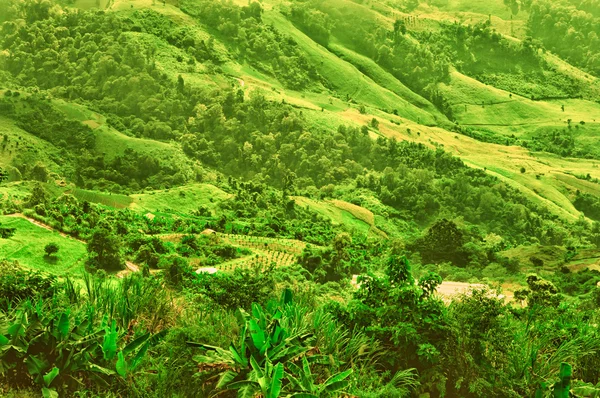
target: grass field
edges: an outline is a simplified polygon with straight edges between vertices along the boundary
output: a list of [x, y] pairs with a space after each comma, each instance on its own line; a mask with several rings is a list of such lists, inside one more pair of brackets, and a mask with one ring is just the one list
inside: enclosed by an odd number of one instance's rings
[[[370, 59], [353, 51], [346, 45], [332, 38], [329, 50], [313, 41], [298, 29], [281, 14], [276, 0], [265, 0], [263, 17], [264, 21], [290, 36], [333, 88], [300, 92], [283, 88], [277, 80], [233, 59], [222, 65], [223, 74], [205, 74], [201, 65], [193, 71], [187, 71], [188, 66], [174, 61], [180, 50], [159, 43], [157, 67], [173, 79], [181, 72], [188, 83], [200, 87], [237, 84], [248, 94], [254, 90], [261, 90], [270, 99], [277, 101], [283, 100], [303, 110], [308, 126], [334, 132], [339, 124], [359, 126], [366, 124], [375, 116], [380, 122], [380, 129], [372, 134], [419, 142], [432, 147], [439, 146], [464, 160], [468, 165], [482, 169], [521, 190], [533, 201], [545, 205], [563, 218], [574, 220], [580, 215], [569, 201], [576, 189], [598, 195], [598, 186], [573, 177], [590, 174], [594, 178], [600, 178], [599, 162], [580, 159], [563, 159], [547, 153], [532, 153], [525, 148], [485, 143], [443, 129], [449, 123], [428, 101], [413, 92]], [[458, 124], [483, 129], [490, 134], [513, 135], [529, 139], [541, 128], [565, 128], [568, 118], [575, 124], [582, 120], [587, 124], [577, 130], [577, 141], [590, 149], [596, 144], [600, 129], [600, 105], [586, 100], [536, 101], [496, 88], [454, 71], [449, 82], [438, 85], [449, 100]], [[128, 148], [158, 156], [185, 160], [177, 144], [130, 137], [109, 127], [104, 117], [82, 106], [55, 100], [56, 104], [70, 117], [92, 126], [98, 135], [96, 149], [109, 157], [121, 154]], [[465, 0], [433, 0], [421, 3], [415, 14], [423, 24], [439, 24], [440, 20], [474, 23], [492, 17], [492, 25], [514, 21], [520, 24], [528, 18], [523, 9], [516, 14], [500, 0], [478, 4]], [[145, 211], [193, 211], [200, 205], [208, 206], [226, 196], [225, 192], [199, 184], [177, 189], [134, 195], [130, 208]], [[345, 15], [355, 13], [365, 24], [375, 24], [391, 29], [394, 19], [405, 15], [391, 2], [372, 2], [360, 4], [347, 0], [332, 0], [322, 6]], [[191, 29], [198, 38], [205, 39], [209, 34], [206, 29], [170, 2], [147, 0], [115, 0], [106, 4], [109, 10], [128, 13], [141, 9], [150, 8]], [[305, 203], [336, 222], [366, 233], [372, 225], [348, 211], [333, 204], [305, 199]], [[580, 81], [596, 85], [596, 79], [548, 53], [543, 56], [557, 69]], [[119, 197], [115, 199], [93, 192], [76, 192], [79, 197], [89, 197], [94, 201], [119, 207], [127, 205], [128, 199]], [[0, 133], [3, 127], [15, 136], [20, 134], [9, 121], [0, 121]], [[52, 148], [45, 148], [43, 143], [32, 140], [32, 154], [39, 147], [43, 153], [52, 153]], [[217, 38], [214, 47], [226, 55], [229, 47]], [[9, 164], [14, 152], [0, 154], [0, 164]], [[142, 42], [150, 39], [141, 33], [131, 33]], [[366, 105], [366, 115], [356, 111], [359, 104]], [[52, 159], [45, 159], [53, 168]], [[500, 30], [507, 35], [505, 26]], [[395, 109], [398, 115], [390, 113]]]
[[[277, 14], [270, 14], [267, 20], [279, 29], [287, 32], [298, 44], [303, 51], [317, 68], [320, 74], [334, 86], [337, 94], [343, 97], [347, 96], [355, 101], [378, 109], [397, 110], [399, 114], [409, 119], [427, 124], [436, 124], [434, 117], [409, 101], [415, 101], [426, 107], [427, 101], [419, 97], [397, 81], [391, 88], [385, 88], [376, 83], [371, 77], [362, 73], [350, 62], [345, 61], [322, 46], [316, 43], [294, 27], [294, 25], [282, 16]], [[365, 70], [370, 70], [369, 74], [383, 83], [393, 78], [382, 70], [376, 67], [373, 62], [338, 46], [338, 51], [344, 51], [349, 60], [353, 60], [360, 65], [364, 65]], [[405, 95], [408, 100], [398, 95], [396, 91]]]
[[104, 193], [80, 189], [73, 189], [73, 190], [65, 192], [71, 194], [81, 201], [87, 201], [87, 202], [103, 204], [103, 205], [115, 208], [125, 208], [131, 205], [133, 201], [131, 197], [123, 195], [116, 194]]
[[[3, 227], [16, 228], [16, 234], [9, 239], [5, 240], [0, 239], [0, 259], [16, 260], [22, 265], [28, 268], [50, 273], [61, 277], [82, 275], [84, 268], [84, 260], [87, 254], [85, 244], [70, 238], [64, 237], [57, 233], [35, 225], [25, 219], [16, 217], [0, 216], [0, 223]], [[60, 247], [56, 260], [45, 257], [44, 248], [49, 243], [55, 243]]]
[[[349, 231], [353, 231], [361, 235], [376, 234], [375, 229], [372, 228], [372, 224], [367, 223], [364, 218], [370, 218], [368, 210], [358, 211], [355, 206], [346, 202], [336, 201], [338, 204], [310, 199], [305, 197], [296, 196], [292, 198], [297, 202], [297, 206], [306, 207], [331, 220], [335, 224], [340, 225], [344, 225]], [[341, 206], [336, 205], [344, 203]]]
[[[58, 149], [49, 143], [37, 137], [30, 134], [16, 126], [14, 121], [0, 116], [0, 137], [7, 137], [7, 144], [5, 148], [0, 147], [0, 167], [8, 167], [18, 155], [22, 160], [26, 160], [34, 164], [38, 162], [45, 164], [48, 170], [52, 172], [60, 172], [61, 168], [59, 165], [61, 158]], [[20, 175], [13, 168], [7, 168], [9, 175], [9, 181], [20, 180]]]
[[172, 211], [180, 213], [188, 213], [197, 210], [201, 206], [205, 206], [211, 209], [220, 201], [228, 198], [231, 195], [210, 184], [192, 184], [167, 190], [152, 191], [148, 193], [131, 195], [132, 201], [130, 208], [143, 211], [154, 211], [167, 212]]

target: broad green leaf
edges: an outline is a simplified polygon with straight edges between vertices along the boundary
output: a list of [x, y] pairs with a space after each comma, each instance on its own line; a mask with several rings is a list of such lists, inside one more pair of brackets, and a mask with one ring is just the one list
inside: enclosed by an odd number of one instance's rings
[[1, 334], [0, 335], [0, 346], [6, 345], [11, 341], [8, 338]]
[[289, 381], [293, 388], [294, 389], [303, 390], [304, 388], [299, 380], [291, 374], [287, 373], [286, 375], [286, 379]]
[[324, 386], [328, 386], [343, 380], [347, 378], [352, 372], [352, 369], [350, 369], [333, 376], [332, 376], [323, 383]]
[[128, 355], [134, 351], [148, 340], [150, 336], [150, 332], [134, 340], [126, 346], [123, 350], [124, 355]]
[[345, 380], [341, 380], [343, 381], [338, 381], [327, 385], [321, 388], [320, 387], [320, 391], [325, 391], [329, 393], [334, 392], [336, 392], [344, 389], [349, 385], [349, 381]]
[[204, 349], [208, 351], [217, 351], [220, 347], [199, 343], [189, 341], [185, 344], [191, 347], [196, 347]]
[[266, 337], [264, 331], [254, 319], [249, 321], [249, 322], [252, 341], [254, 345], [261, 355], [264, 355], [268, 347]]
[[256, 360], [252, 355], [250, 358], [250, 363], [252, 368], [258, 375], [258, 377], [264, 377], [264, 373], [260, 366]]
[[284, 372], [284, 368], [282, 363], [278, 363], [275, 367], [273, 372], [271, 384], [269, 391], [269, 398], [278, 398], [281, 391], [282, 385], [282, 380]]
[[281, 304], [286, 305], [292, 303], [293, 299], [293, 294], [291, 290], [292, 289], [286, 288], [282, 293], [281, 300]]
[[89, 366], [91, 371], [104, 374], [110, 376], [115, 375], [115, 372], [112, 370], [99, 366], [95, 364], [90, 364]]
[[150, 345], [150, 340], [143, 345], [132, 360], [130, 365], [128, 369], [132, 371], [136, 369], [139, 364], [140, 364], [148, 349]]
[[247, 361], [244, 354], [240, 353], [232, 343], [229, 348], [229, 350], [231, 353], [233, 358], [239, 365], [243, 366], [247, 366]]
[[105, 360], [112, 360], [116, 354], [117, 348], [117, 337], [116, 324], [116, 320], [113, 320], [110, 327], [107, 326], [105, 334], [102, 348]]
[[27, 367], [30, 374], [30, 375], [35, 376], [41, 374], [48, 366], [47, 362], [39, 359], [35, 356], [31, 355], [27, 358], [26, 363]]
[[59, 372], [59, 368], [55, 367], [52, 370], [45, 375], [43, 376], [44, 384], [47, 386], [45, 387], [49, 387], [50, 385], [57, 376], [58, 376]]
[[218, 389], [227, 387], [228, 384], [239, 375], [237, 373], [230, 370], [225, 371], [227, 372], [222, 373], [216, 386]]
[[157, 344], [160, 340], [166, 336], [169, 331], [168, 329], [163, 329], [163, 330], [151, 336], [149, 339], [150, 344], [153, 345]]
[[43, 398], [58, 398], [59, 396], [56, 390], [43, 387], [42, 390], [42, 394]]
[[302, 370], [303, 368], [304, 377], [302, 378], [306, 378], [312, 385], [313, 382], [312, 371], [311, 371], [309, 363], [305, 355], [303, 358], [302, 356]]
[[118, 359], [116, 363], [116, 370], [117, 372], [120, 376], [125, 378], [127, 374], [127, 364], [124, 357], [123, 352], [124, 351], [120, 351], [118, 354]]
[[[248, 383], [240, 387], [238, 390], [237, 398], [253, 398], [255, 397], [255, 393], [257, 389], [255, 384], [248, 382]], [[238, 388], [233, 388], [236, 389]]]
[[17, 321], [17, 322], [11, 325], [8, 329], [8, 333], [11, 337], [14, 340], [17, 336], [22, 335], [24, 335], [24, 331], [23, 324], [19, 321]]
[[316, 395], [307, 393], [295, 393], [288, 397], [291, 398], [320, 398]]
[[281, 326], [278, 323], [275, 325], [275, 329], [271, 336], [271, 344], [273, 345], [278, 343], [283, 335], [284, 329], [280, 327]]
[[64, 311], [61, 315], [58, 325], [59, 339], [64, 340], [67, 336], [69, 332], [70, 328], [70, 324], [69, 313]]

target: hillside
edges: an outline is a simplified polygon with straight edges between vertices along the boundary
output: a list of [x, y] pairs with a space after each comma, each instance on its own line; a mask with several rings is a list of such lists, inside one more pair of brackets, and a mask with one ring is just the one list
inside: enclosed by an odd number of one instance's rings
[[547, 397], [559, 376], [572, 371], [570, 393], [591, 398], [600, 392], [600, 336], [598, 330], [600, 286], [600, 2], [589, 0], [232, 0], [0, 0], [0, 396], [167, 397]]

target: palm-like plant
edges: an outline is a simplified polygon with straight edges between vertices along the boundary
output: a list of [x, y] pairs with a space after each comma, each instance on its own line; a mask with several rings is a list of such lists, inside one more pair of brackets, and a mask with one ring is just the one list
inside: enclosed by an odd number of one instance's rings
[[326, 397], [345, 389], [349, 383], [346, 379], [352, 373], [352, 369], [347, 370], [336, 374], [330, 377], [322, 383], [317, 384], [315, 375], [312, 373], [309, 362], [306, 357], [302, 357], [302, 367], [292, 363], [288, 363], [289, 373], [285, 374], [290, 383], [292, 393], [291, 397], [302, 398], [313, 398]]
[[56, 300], [46, 302], [40, 301], [35, 304], [28, 301], [24, 302], [13, 312], [0, 321], [0, 375], [5, 375], [11, 370], [14, 383], [27, 383], [32, 382], [42, 387], [44, 397], [58, 397], [56, 386], [70, 387], [74, 388], [84, 382], [95, 381], [103, 385], [124, 380], [137, 369], [148, 349], [162, 334], [151, 336], [149, 332], [129, 342], [125, 335], [127, 331], [118, 328], [115, 320], [109, 321], [106, 315], [100, 320], [95, 317], [96, 307], [86, 306], [78, 310], [64, 310], [56, 306]]
[[[285, 291], [279, 303], [267, 307], [266, 312], [261, 306], [253, 304], [251, 315], [242, 310], [239, 311], [239, 320], [242, 325], [240, 337], [237, 343], [232, 343], [228, 349], [196, 343], [189, 343], [204, 349], [207, 353], [194, 357], [199, 363], [199, 371], [219, 377], [216, 383], [217, 389], [236, 390], [239, 397], [253, 397], [258, 394], [270, 398], [276, 398], [285, 393], [298, 397], [326, 396], [347, 386], [345, 380], [352, 371], [348, 370], [330, 377], [323, 383], [317, 383], [317, 378], [311, 370], [311, 365], [329, 364], [329, 358], [318, 354], [318, 350], [310, 344], [314, 334], [307, 331], [308, 327], [298, 325], [297, 308], [291, 297], [291, 291]], [[294, 363], [299, 361], [303, 363], [301, 367]]]

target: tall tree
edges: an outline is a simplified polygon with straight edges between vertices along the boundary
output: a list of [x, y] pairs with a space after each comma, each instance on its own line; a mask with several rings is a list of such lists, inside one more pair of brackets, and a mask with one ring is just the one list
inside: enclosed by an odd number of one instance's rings
[[87, 249], [89, 254], [88, 265], [101, 269], [112, 271], [113, 270], [120, 270], [124, 269], [124, 261], [121, 254], [122, 241], [108, 226], [102, 225], [94, 230], [90, 240], [88, 243]]

